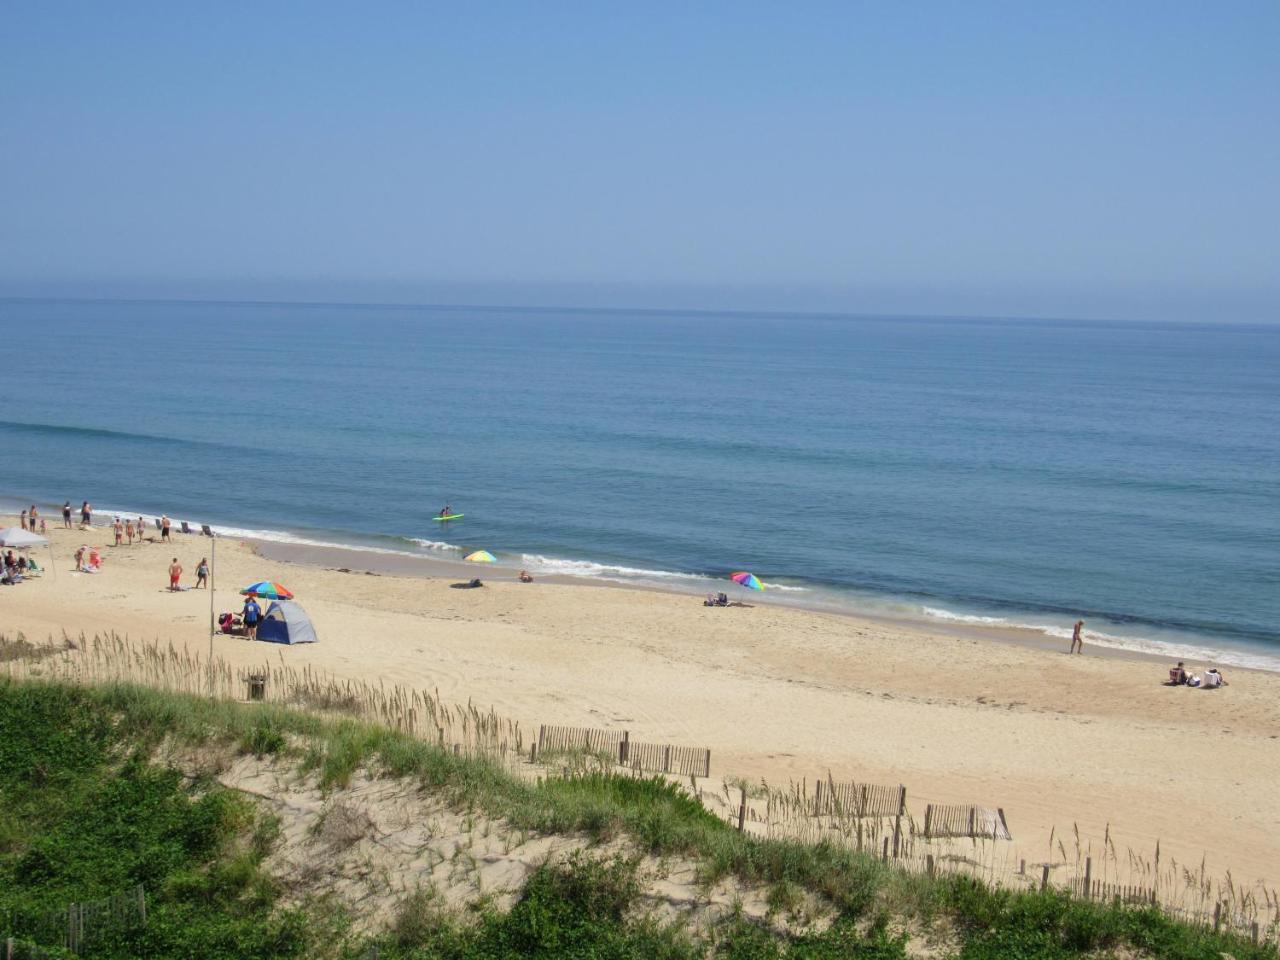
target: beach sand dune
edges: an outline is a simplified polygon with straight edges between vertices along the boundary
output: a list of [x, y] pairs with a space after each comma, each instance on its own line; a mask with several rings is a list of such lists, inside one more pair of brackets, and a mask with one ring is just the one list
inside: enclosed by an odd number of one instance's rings
[[[288, 649], [219, 635], [214, 650], [238, 666], [280, 657], [341, 676], [438, 689], [445, 699], [473, 702], [534, 727], [540, 723], [625, 727], [636, 739], [710, 747], [715, 776], [763, 777], [775, 784], [818, 777], [906, 785], [913, 810], [931, 801], [1003, 807], [1020, 856], [1033, 863], [1048, 858], [1050, 829], [1069, 836], [1074, 823], [1097, 852], [1108, 824], [1117, 847], [1150, 857], [1159, 840], [1164, 856], [1220, 874], [1230, 868], [1237, 882], [1275, 881], [1280, 855], [1280, 809], [1273, 800], [1280, 774], [1280, 674], [1228, 669], [1229, 687], [1214, 692], [1161, 686], [1169, 664], [1137, 656], [1071, 656], [1032, 645], [773, 606], [708, 609], [691, 596], [562, 582], [517, 583], [509, 571], [487, 570], [484, 590], [450, 590], [452, 579], [368, 574], [346, 562], [352, 572], [266, 559], [245, 543], [218, 541], [215, 610], [240, 610], [239, 587], [264, 578], [287, 583], [311, 614], [321, 642]], [[209, 645], [210, 597], [206, 591], [168, 592], [166, 571], [173, 555], [182, 560], [188, 585], [210, 541], [177, 535], [173, 545], [110, 546], [108, 529], [51, 532], [58, 574], [0, 591], [1, 630], [33, 638], [109, 631], [184, 645], [203, 654]], [[103, 547], [104, 569], [97, 575], [71, 574], [71, 554], [85, 542]]]

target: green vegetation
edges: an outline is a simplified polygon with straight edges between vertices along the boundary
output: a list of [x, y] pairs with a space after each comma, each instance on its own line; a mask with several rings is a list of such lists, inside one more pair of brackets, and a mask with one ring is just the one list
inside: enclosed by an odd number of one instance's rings
[[[909, 876], [840, 846], [760, 840], [739, 834], [664, 781], [593, 773], [526, 784], [485, 760], [465, 758], [378, 726], [263, 705], [246, 706], [122, 685], [85, 688], [53, 684], [0, 681], [0, 924], [11, 934], [54, 946], [49, 918], [63, 916], [69, 903], [103, 898], [142, 883], [149, 895], [146, 924], [129, 918], [99, 932], [86, 957], [365, 957], [375, 945], [383, 958], [557, 957], [896, 958], [908, 956], [905, 930], [944, 929], [962, 960], [1104, 956], [1112, 952], [1198, 960], [1276, 958], [1276, 950], [1178, 923], [1156, 910], [1076, 901], [1063, 894], [998, 891], [967, 879]], [[278, 882], [263, 867], [277, 826], [247, 799], [213, 782], [193, 782], [152, 762], [157, 746], [165, 740], [196, 745], [216, 743], [260, 756], [288, 754], [330, 786], [345, 784], [361, 767], [417, 781], [455, 809], [506, 822], [516, 831], [580, 834], [601, 842], [625, 837], [636, 854], [687, 858], [699, 864], [705, 883], [727, 878], [769, 890], [769, 901], [783, 917], [808, 899], [827, 905], [836, 919], [822, 932], [790, 937], [739, 914], [698, 935], [646, 916], [637, 859], [581, 854], [535, 871], [509, 910], [487, 904], [461, 916], [446, 909], [441, 896], [428, 887], [403, 900], [389, 929], [372, 941], [355, 936], [341, 910], [329, 903], [284, 907]]]

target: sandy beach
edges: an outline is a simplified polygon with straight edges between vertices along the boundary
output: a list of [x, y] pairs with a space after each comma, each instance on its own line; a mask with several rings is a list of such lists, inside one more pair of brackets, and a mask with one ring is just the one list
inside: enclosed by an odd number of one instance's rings
[[[1085, 656], [958, 631], [946, 632], [761, 604], [718, 610], [685, 595], [567, 582], [517, 583], [508, 570], [466, 569], [486, 579], [484, 590], [451, 589], [457, 578], [369, 572], [356, 551], [303, 557], [276, 548], [268, 558], [248, 542], [218, 541], [214, 609], [240, 610], [239, 587], [266, 578], [287, 584], [312, 615], [321, 643], [288, 648], [218, 636], [215, 653], [242, 665], [278, 657], [343, 676], [437, 688], [445, 699], [474, 702], [529, 725], [552, 723], [628, 728], [636, 738], [711, 748], [713, 775], [765, 778], [774, 783], [821, 776], [907, 786], [912, 803], [973, 803], [1004, 808], [1020, 857], [1045, 860], [1051, 828], [1070, 836], [1073, 826], [1098, 851], [1108, 824], [1116, 847], [1149, 857], [1159, 839], [1164, 856], [1245, 882], [1276, 881], [1280, 859], [1280, 814], [1272, 796], [1280, 775], [1280, 674], [1227, 668], [1228, 687], [1215, 691], [1164, 687], [1168, 663], [1086, 649]], [[172, 547], [155, 542], [115, 548], [109, 528], [49, 531], [57, 570], [19, 586], [0, 588], [0, 630], [31, 638], [111, 631], [208, 650], [211, 596], [205, 591], [168, 592], [167, 567], [178, 556], [188, 586], [211, 541], [175, 534]], [[72, 554], [82, 542], [101, 547], [105, 566], [96, 575], [72, 574]]]

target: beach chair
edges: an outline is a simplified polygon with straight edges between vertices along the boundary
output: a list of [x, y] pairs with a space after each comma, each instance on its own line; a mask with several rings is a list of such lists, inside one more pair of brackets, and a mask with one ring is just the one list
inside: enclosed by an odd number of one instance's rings
[[192, 532], [187, 521], [181, 521], [180, 526], [181, 532], [186, 535], [190, 535]]
[[155, 518], [155, 528], [158, 530], [162, 530], [163, 526], [162, 522], [159, 518]]
[[214, 535], [209, 525], [205, 524], [201, 526], [201, 532], [204, 536], [213, 537]]

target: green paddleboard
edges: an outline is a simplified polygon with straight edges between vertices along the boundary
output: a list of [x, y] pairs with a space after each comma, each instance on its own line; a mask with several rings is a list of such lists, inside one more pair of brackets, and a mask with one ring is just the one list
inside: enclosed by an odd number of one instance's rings
[[464, 514], [451, 514], [443, 516], [438, 516], [431, 518], [435, 521], [440, 522], [445, 522], [462, 518]]

